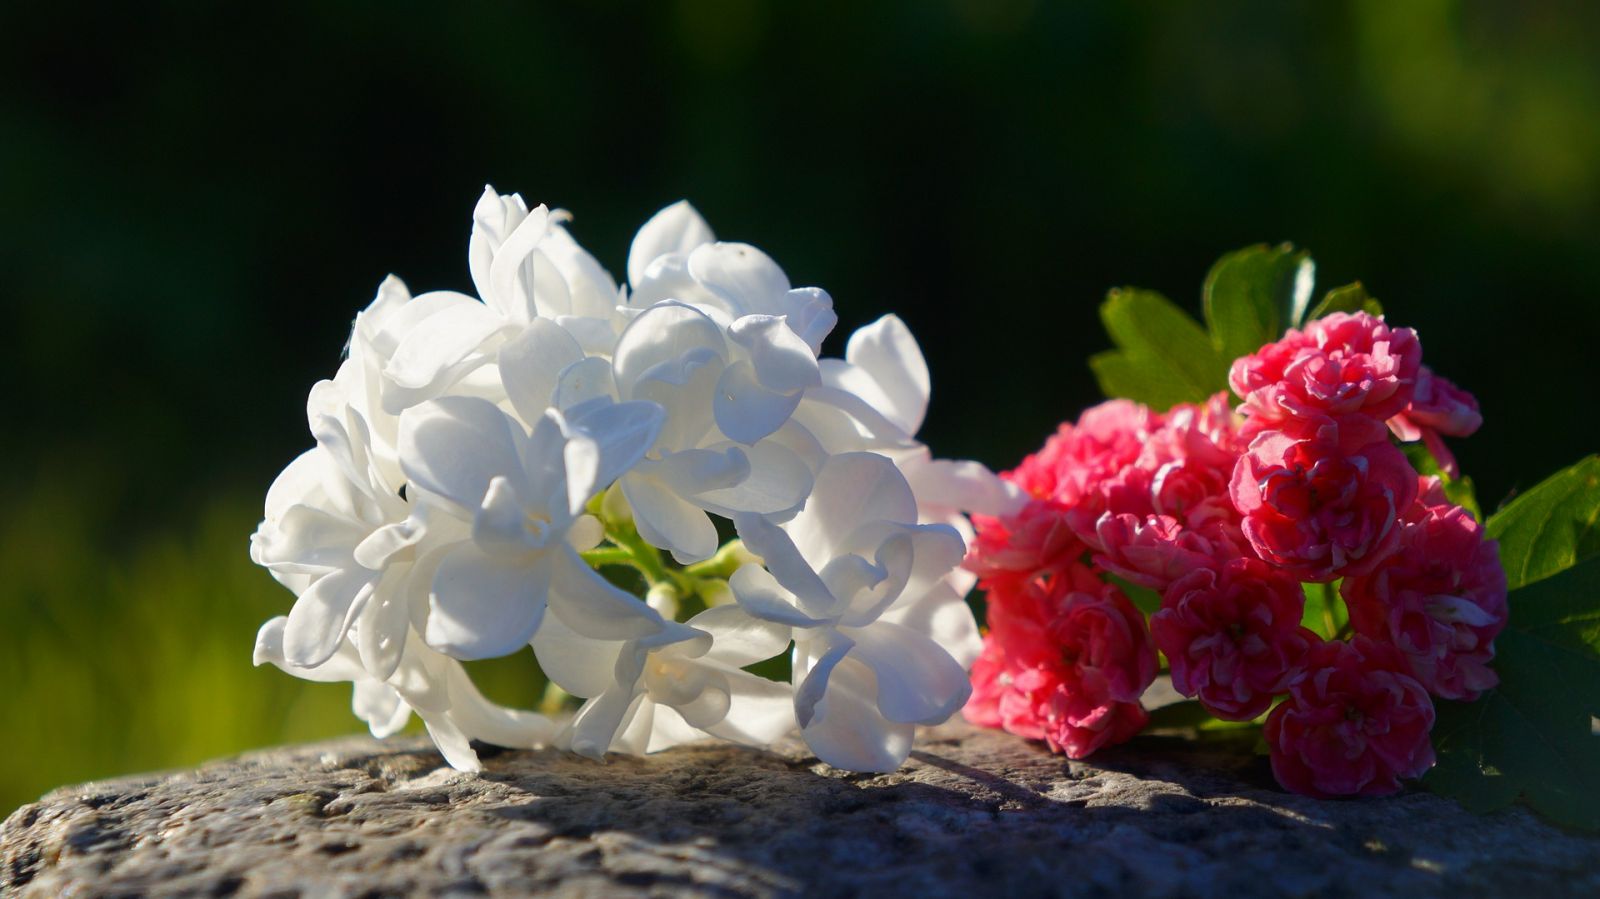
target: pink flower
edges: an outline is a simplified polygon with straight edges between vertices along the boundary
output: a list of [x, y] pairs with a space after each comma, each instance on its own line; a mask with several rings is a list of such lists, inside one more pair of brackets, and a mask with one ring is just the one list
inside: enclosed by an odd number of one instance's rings
[[1391, 553], [1399, 542], [1399, 514], [1410, 507], [1417, 493], [1418, 479], [1402, 452], [1386, 442], [1373, 443], [1350, 455], [1315, 438], [1300, 440], [1285, 432], [1267, 432], [1258, 437], [1236, 465], [1231, 486], [1232, 499], [1243, 517], [1243, 532], [1258, 556], [1306, 580], [1324, 582], [1346, 575], [1366, 574]]
[[1152, 515], [1142, 519], [1132, 514], [1113, 515], [1107, 512], [1096, 523], [1093, 544], [1102, 550], [1093, 557], [1095, 563], [1133, 583], [1158, 591], [1164, 591], [1170, 583], [1195, 569], [1210, 566], [1217, 554], [1217, 548], [1200, 534], [1187, 530], [1170, 516]]
[[1425, 688], [1409, 674], [1404, 660], [1396, 649], [1358, 635], [1352, 643], [1330, 642], [1315, 644], [1306, 656], [1306, 674], [1289, 687], [1289, 697], [1270, 712], [1264, 731], [1273, 770], [1278, 782], [1291, 791], [1317, 797], [1391, 794], [1400, 788], [1399, 779], [1420, 777], [1435, 762], [1429, 735], [1434, 719], [1434, 708]]
[[1257, 560], [1238, 558], [1213, 568], [1195, 569], [1171, 584], [1163, 596], [1162, 607], [1149, 621], [1156, 645], [1169, 659], [1174, 687], [1185, 696], [1196, 696], [1217, 717], [1234, 720], [1250, 720], [1268, 709], [1275, 694], [1283, 692], [1300, 673], [1303, 655], [1321, 638], [1300, 626], [1304, 603], [1301, 582]]
[[1094, 562], [1136, 583], [1158, 590], [1197, 565], [1209, 565], [1214, 557], [1230, 557], [1250, 552], [1240, 529], [1240, 519], [1227, 490], [1242, 445], [1237, 437], [1236, 418], [1222, 393], [1201, 406], [1182, 404], [1169, 411], [1162, 425], [1149, 434], [1138, 457], [1066, 511], [1067, 520], [1082, 541], [1097, 553]]
[[1150, 433], [1161, 425], [1161, 416], [1140, 405], [1124, 400], [1111, 400], [1085, 410], [1076, 424], [1063, 424], [1038, 452], [1026, 457], [1016, 469], [1002, 475], [1036, 498], [1053, 500], [1066, 505], [1073, 505], [1136, 459]]
[[1247, 416], [1264, 421], [1300, 420], [1315, 423], [1342, 416], [1361, 415], [1381, 422], [1399, 413], [1411, 402], [1421, 362], [1421, 348], [1415, 332], [1408, 328], [1390, 328], [1382, 319], [1360, 311], [1352, 314], [1336, 313], [1309, 323], [1303, 331], [1290, 330], [1282, 339], [1234, 362], [1230, 372], [1230, 387], [1245, 401], [1242, 410]]
[[1356, 632], [1393, 645], [1405, 655], [1413, 674], [1434, 696], [1470, 701], [1499, 681], [1488, 665], [1494, 655], [1493, 641], [1505, 625], [1507, 617], [1507, 585], [1495, 542], [1484, 538], [1483, 529], [1465, 510], [1454, 506], [1438, 506], [1420, 511], [1414, 522], [1403, 526], [1399, 550], [1371, 574], [1346, 579], [1341, 587]]
[[1148, 717], [1137, 701], [1157, 673], [1155, 651], [1141, 614], [1115, 587], [1063, 578], [1050, 592], [1035, 591], [991, 607], [984, 651], [973, 671], [974, 693], [964, 712], [971, 722], [992, 726], [997, 724], [1023, 737], [1045, 740], [1052, 749], [1079, 759], [1106, 745], [1124, 741], [1142, 729]]
[[1144, 516], [1167, 515], [1233, 556], [1245, 550], [1237, 513], [1227, 491], [1236, 461], [1247, 445], [1239, 436], [1238, 423], [1225, 393], [1219, 393], [1202, 406], [1182, 404], [1169, 411], [1162, 426], [1151, 434], [1137, 460], [1107, 487], [1106, 511]]
[[1459, 468], [1453, 455], [1443, 441], [1441, 435], [1464, 437], [1473, 434], [1483, 423], [1476, 398], [1444, 378], [1436, 375], [1426, 366], [1422, 365], [1413, 399], [1407, 408], [1388, 422], [1389, 428], [1400, 440], [1408, 442], [1421, 440], [1450, 478], [1459, 477]]
[[964, 565], [978, 575], [983, 589], [991, 592], [1020, 589], [1022, 585], [1040, 578], [1047, 578], [1079, 562], [1088, 550], [1067, 524], [1064, 507], [1049, 501], [1035, 500], [1029, 502], [1016, 514], [1002, 518], [974, 515], [972, 520], [976, 534]]

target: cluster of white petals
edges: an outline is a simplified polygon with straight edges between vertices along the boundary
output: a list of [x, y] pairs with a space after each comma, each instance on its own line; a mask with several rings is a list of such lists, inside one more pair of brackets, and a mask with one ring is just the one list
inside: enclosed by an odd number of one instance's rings
[[[836, 318], [827, 292], [793, 286], [771, 258], [749, 244], [718, 242], [695, 209], [680, 201], [656, 214], [634, 237], [622, 286], [567, 233], [568, 215], [487, 189], [474, 212], [468, 262], [478, 296], [441, 290], [414, 296], [393, 276], [356, 318], [346, 357], [333, 379], [314, 385], [307, 410], [315, 446], [293, 461], [270, 487], [251, 556], [298, 596], [290, 612], [263, 625], [254, 658], [307, 680], [352, 682], [355, 711], [378, 737], [400, 730], [415, 712], [452, 766], [477, 770], [472, 740], [512, 747], [552, 745], [600, 759], [607, 752], [643, 753], [710, 736], [760, 748], [797, 731], [822, 761], [856, 771], [892, 771], [907, 757], [916, 725], [941, 723], [965, 703], [980, 636], [963, 598], [973, 582], [959, 567], [970, 531], [964, 512], [1000, 513], [1016, 501], [1010, 488], [976, 463], [936, 460], [916, 438], [929, 401], [929, 371], [902, 320], [889, 315], [851, 335], [843, 360], [819, 357]], [[461, 662], [508, 655], [530, 648], [551, 683], [584, 703], [565, 720], [497, 706], [476, 690]], [[750, 671], [773, 660], [789, 662], [787, 683]]]

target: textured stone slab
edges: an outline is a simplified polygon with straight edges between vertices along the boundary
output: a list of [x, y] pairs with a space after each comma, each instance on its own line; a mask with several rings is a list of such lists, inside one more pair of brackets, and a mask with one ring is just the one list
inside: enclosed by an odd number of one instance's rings
[[58, 790], [13, 814], [0, 829], [0, 891], [34, 895], [517, 895], [536, 892], [567, 896], [693, 894], [723, 897], [799, 894], [1252, 896], [1257, 895], [1600, 895], [1600, 840], [1560, 831], [1521, 809], [1480, 818], [1425, 792], [1383, 800], [1321, 802], [1281, 793], [1261, 760], [1232, 747], [1190, 745], [1174, 738], [1144, 737], [1085, 763], [1070, 763], [1018, 738], [956, 723], [926, 733], [906, 768], [892, 775], [851, 775], [827, 768], [799, 752], [765, 754], [717, 746], [688, 747], [642, 759], [620, 758], [603, 765], [555, 752], [499, 752], [478, 776], [454, 773], [420, 740], [380, 743], [359, 739], [257, 752], [187, 772], [125, 778]]

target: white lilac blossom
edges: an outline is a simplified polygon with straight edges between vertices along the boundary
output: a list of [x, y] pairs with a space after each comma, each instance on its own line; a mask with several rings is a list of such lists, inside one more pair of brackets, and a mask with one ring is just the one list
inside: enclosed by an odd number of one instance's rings
[[[378, 737], [398, 731], [415, 711], [451, 765], [476, 770], [472, 740], [516, 747], [552, 745], [597, 758], [714, 738], [759, 748], [796, 732], [824, 762], [856, 770], [891, 770], [905, 759], [916, 726], [942, 722], [964, 703], [979, 633], [963, 598], [973, 582], [960, 568], [970, 512], [1000, 513], [1016, 501], [1011, 489], [977, 463], [937, 460], [916, 438], [931, 397], [928, 367], [906, 324], [890, 315], [850, 336], [843, 360], [821, 355], [837, 319], [826, 291], [793, 285], [772, 258], [749, 244], [723, 242], [685, 201], [657, 212], [632, 240], [622, 286], [566, 230], [570, 215], [486, 189], [473, 213], [468, 260], [477, 296], [443, 290], [414, 296], [392, 275], [356, 319], [343, 365], [312, 390], [307, 409], [315, 446], [290, 464], [272, 486], [250, 552], [298, 598], [258, 634], [255, 661], [309, 680], [351, 682], [354, 709]], [[556, 692], [583, 701], [564, 723], [492, 704], [477, 691], [461, 662], [531, 651]]]

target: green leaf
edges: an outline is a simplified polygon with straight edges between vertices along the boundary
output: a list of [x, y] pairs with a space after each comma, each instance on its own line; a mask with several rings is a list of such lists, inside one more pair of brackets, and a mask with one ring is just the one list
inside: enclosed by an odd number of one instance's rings
[[1509, 588], [1514, 589], [1546, 578], [1600, 552], [1600, 456], [1591, 456], [1556, 474], [1510, 502], [1489, 519], [1486, 526], [1487, 535], [1499, 542], [1500, 557], [1506, 572]]
[[1353, 313], [1359, 311], [1364, 311], [1375, 316], [1383, 314], [1382, 306], [1377, 300], [1368, 295], [1363, 285], [1359, 281], [1351, 284], [1330, 289], [1319, 303], [1297, 325], [1337, 312]]
[[1197, 700], [1187, 699], [1149, 710], [1149, 729], [1186, 731], [1191, 739], [1236, 741], [1247, 740], [1253, 743], [1260, 739], [1260, 731], [1266, 715], [1247, 721], [1230, 721], [1217, 718]]
[[1592, 559], [1515, 591], [1510, 598], [1510, 622], [1496, 642], [1500, 685], [1473, 703], [1438, 701], [1434, 740], [1439, 763], [1423, 780], [1425, 786], [1480, 812], [1502, 807], [1520, 797], [1559, 824], [1600, 831], [1600, 739], [1594, 732], [1593, 718], [1600, 713], [1600, 559]]
[[1220, 358], [1204, 328], [1159, 293], [1134, 289], [1112, 290], [1101, 308], [1101, 318], [1117, 349], [1092, 356], [1090, 364], [1106, 396], [1127, 398], [1162, 411], [1180, 402], [1202, 402], [1227, 386], [1227, 361]]
[[1309, 299], [1313, 266], [1308, 253], [1284, 244], [1276, 247], [1258, 245], [1233, 252], [1221, 258], [1208, 273], [1203, 290], [1204, 315], [1215, 347], [1222, 359], [1228, 362], [1252, 353], [1281, 336], [1285, 322], [1295, 320]]
[[1468, 510], [1478, 522], [1483, 522], [1484, 518], [1475, 493], [1475, 487], [1470, 477], [1452, 478], [1444, 471], [1424, 444], [1418, 443], [1403, 444], [1402, 449], [1415, 470], [1421, 475], [1436, 477], [1441, 480], [1445, 494], [1450, 501]]
[[1301, 625], [1328, 639], [1337, 639], [1349, 620], [1348, 611], [1338, 592], [1339, 582], [1330, 583], [1303, 583], [1302, 588], [1305, 599]]
[[1213, 716], [1197, 700], [1187, 699], [1156, 708], [1149, 712], [1149, 727], [1164, 729], [1189, 729], [1198, 728], [1213, 720]]
[[1136, 608], [1147, 616], [1156, 613], [1161, 609], [1162, 601], [1161, 595], [1154, 590], [1131, 582], [1117, 575], [1106, 572], [1104, 577], [1119, 588]]

